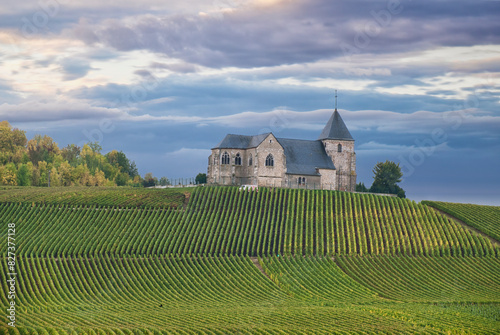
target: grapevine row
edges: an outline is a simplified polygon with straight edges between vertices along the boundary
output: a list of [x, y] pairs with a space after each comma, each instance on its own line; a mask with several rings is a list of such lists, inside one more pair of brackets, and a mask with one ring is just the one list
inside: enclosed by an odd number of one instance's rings
[[[206, 187], [194, 190], [186, 209], [142, 209], [105, 206], [97, 207], [78, 205], [49, 205], [0, 203], [0, 215], [5, 221], [17, 223], [18, 237], [24, 243], [18, 252], [25, 255], [54, 256], [111, 254], [146, 255], [174, 254], [185, 255], [238, 255], [259, 256], [298, 255], [321, 256], [344, 255], [382, 255], [477, 256], [498, 257], [500, 249], [488, 239], [460, 225], [426, 206], [405, 199], [319, 190], [261, 189], [257, 192], [240, 191], [236, 188]], [[0, 250], [3, 254], [7, 248], [2, 244]]]
[[415, 257], [403, 256], [399, 257], [385, 256], [337, 256], [336, 261], [345, 273], [363, 285], [384, 297], [400, 301], [415, 302], [453, 301], [472, 302], [500, 302], [500, 258], [473, 257]]
[[181, 208], [189, 195], [192, 188], [178, 189], [151, 189], [124, 187], [53, 187], [49, 188], [37, 187], [0, 187], [0, 202], [5, 203], [21, 203], [38, 204], [84, 206], [110, 206], [144, 208]]
[[496, 206], [489, 206], [468, 204], [452, 203], [429, 201], [422, 202], [445, 212], [463, 221], [467, 224], [489, 235], [498, 241], [500, 241], [500, 207]]

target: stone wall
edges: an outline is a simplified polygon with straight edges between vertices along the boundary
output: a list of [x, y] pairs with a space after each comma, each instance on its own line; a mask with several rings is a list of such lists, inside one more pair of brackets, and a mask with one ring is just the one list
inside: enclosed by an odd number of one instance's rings
[[[255, 160], [256, 150], [254, 149], [212, 149], [212, 153], [209, 157], [209, 163], [207, 173], [207, 182], [211, 184], [222, 184], [226, 185], [231, 184], [240, 184], [240, 180], [244, 179], [249, 180], [254, 179], [251, 177], [255, 177]], [[226, 152], [230, 155], [230, 164], [221, 164], [222, 155]], [[241, 160], [241, 165], [235, 165], [235, 159], [237, 154], [240, 154]], [[249, 160], [251, 154], [252, 156], [252, 166], [249, 166]]]
[[[284, 187], [297, 188], [317, 188], [317, 189], [321, 188], [321, 176], [301, 175], [291, 174], [287, 174], [285, 178], [285, 182]], [[300, 185], [298, 182], [298, 178], [305, 178], [305, 184], [301, 181]]]
[[[336, 169], [336, 173], [337, 177], [336, 186], [338, 190], [349, 191], [354, 191], [356, 183], [356, 156], [354, 150], [354, 141], [330, 140], [323, 140], [327, 154], [331, 157]], [[338, 153], [338, 147], [339, 143], [342, 147], [342, 151]]]
[[[284, 152], [283, 148], [271, 133], [256, 149], [256, 174], [259, 178], [259, 182], [269, 181], [273, 180], [273, 183], [275, 183], [274, 178], [280, 178], [280, 184], [284, 177], [286, 168], [286, 164]], [[273, 155], [274, 165], [272, 166], [266, 166], [266, 159], [269, 154]]]
[[337, 171], [335, 170], [323, 169], [319, 169], [319, 172], [321, 176], [321, 188], [324, 189], [333, 190], [337, 190]]
[[[212, 149], [212, 153], [209, 157], [209, 163], [207, 171], [207, 182], [210, 184], [221, 184], [225, 185], [234, 184], [238, 185], [245, 184], [255, 184], [273, 186], [280, 186], [284, 180], [285, 168], [286, 163], [283, 148], [271, 133], [257, 148], [243, 149]], [[226, 152], [230, 155], [230, 164], [221, 164], [222, 155]], [[266, 159], [269, 154], [273, 155], [274, 166], [266, 166]], [[239, 153], [242, 161], [240, 165], [235, 165], [235, 156]], [[250, 154], [252, 157], [252, 166], [249, 165]]]

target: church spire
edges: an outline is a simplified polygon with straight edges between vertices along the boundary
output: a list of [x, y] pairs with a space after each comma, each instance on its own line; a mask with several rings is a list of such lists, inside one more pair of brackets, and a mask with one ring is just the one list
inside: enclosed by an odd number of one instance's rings
[[335, 90], [335, 111], [337, 111], [337, 90]]
[[335, 90], [335, 109], [333, 113], [320, 135], [318, 140], [324, 140], [328, 139], [337, 140], [349, 140], [353, 141], [354, 140], [349, 131], [347, 127], [341, 117], [337, 109], [337, 90]]

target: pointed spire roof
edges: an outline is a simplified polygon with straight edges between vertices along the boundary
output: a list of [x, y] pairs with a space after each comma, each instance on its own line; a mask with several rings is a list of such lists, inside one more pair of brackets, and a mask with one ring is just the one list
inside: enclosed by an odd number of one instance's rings
[[328, 139], [337, 140], [349, 140], [354, 141], [354, 140], [336, 108], [334, 112], [327, 123], [319, 137], [318, 140], [324, 140]]

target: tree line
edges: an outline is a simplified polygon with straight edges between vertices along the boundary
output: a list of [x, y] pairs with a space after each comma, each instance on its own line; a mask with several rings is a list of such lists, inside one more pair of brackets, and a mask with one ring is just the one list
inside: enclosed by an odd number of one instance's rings
[[59, 148], [58, 144], [49, 136], [35, 135], [32, 139], [28, 140], [24, 131], [11, 126], [8, 121], [0, 121], [0, 184], [4, 185], [21, 186], [50, 186], [72, 186], [143, 186], [144, 179], [140, 177], [138, 170], [134, 161], [130, 161], [122, 151], [113, 150], [105, 154], [101, 153], [102, 149], [98, 142], [89, 142], [80, 147], [74, 144], [69, 144], [63, 148]]

